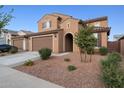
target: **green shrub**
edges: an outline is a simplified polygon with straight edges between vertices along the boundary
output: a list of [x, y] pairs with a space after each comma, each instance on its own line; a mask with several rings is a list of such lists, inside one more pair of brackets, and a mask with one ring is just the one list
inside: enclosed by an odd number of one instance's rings
[[47, 48], [43, 48], [39, 50], [40, 57], [44, 60], [48, 59], [51, 55], [52, 50]]
[[63, 60], [69, 62], [71, 60], [68, 58], [66, 58]]
[[122, 61], [122, 59], [119, 53], [115, 52], [111, 53], [108, 55], [108, 60], [115, 63], [118, 62]]
[[18, 48], [14, 46], [13, 45], [9, 51], [9, 52], [13, 54], [18, 52]]
[[109, 68], [105, 68], [107, 69], [103, 70], [103, 74], [102, 78], [107, 87], [116, 88], [120, 88], [124, 87], [124, 76], [122, 72], [121, 73], [119, 69]]
[[33, 61], [31, 60], [27, 60], [26, 62], [25, 60], [24, 66], [30, 66], [34, 65]]
[[103, 55], [107, 55], [108, 51], [109, 50], [105, 47], [100, 47], [99, 50], [100, 54]]
[[69, 71], [72, 71], [77, 69], [75, 66], [71, 65], [69, 65], [68, 68]]
[[109, 69], [112, 65], [112, 67], [117, 68], [119, 65], [117, 62], [115, 63], [108, 59], [104, 60], [102, 60], [101, 63], [102, 63], [102, 67], [107, 68], [108, 67]]
[[[118, 59], [117, 55], [118, 57], [118, 54], [116, 53], [113, 53], [109, 54], [106, 60], [102, 60], [101, 62], [102, 66], [102, 79], [107, 87], [116, 88], [123, 88], [124, 86], [124, 75], [119, 68], [119, 64], [118, 60], [119, 62], [121, 58]], [[113, 58], [115, 59], [112, 59]]]

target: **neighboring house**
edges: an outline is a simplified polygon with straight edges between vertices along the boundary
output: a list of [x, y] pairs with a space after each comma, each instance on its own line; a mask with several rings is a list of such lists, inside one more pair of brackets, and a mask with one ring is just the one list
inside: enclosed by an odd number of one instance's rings
[[119, 35], [114, 35], [113, 38], [114, 41], [118, 41], [120, 38], [124, 36], [124, 34], [117, 34]]
[[0, 35], [0, 45], [3, 44], [7, 44], [11, 45], [11, 38], [17, 36], [18, 36], [17, 31], [10, 30], [8, 29], [2, 29]]
[[29, 44], [26, 40], [28, 39], [25, 39], [26, 37], [23, 39], [22, 39], [18, 37], [22, 37], [28, 35], [35, 33], [34, 32], [23, 30], [21, 30], [17, 32], [18, 36], [12, 38], [18, 38], [16, 40], [11, 40], [12, 44], [13, 45], [17, 47], [18, 47], [18, 49], [23, 50], [27, 50], [29, 49], [25, 48], [29, 46]]
[[18, 31], [16, 31], [8, 29], [2, 29], [0, 36], [0, 45], [3, 44], [7, 44], [12, 45], [12, 41], [11, 43], [12, 40], [11, 39], [18, 36], [28, 35], [33, 33], [34, 32], [22, 30]]
[[119, 47], [120, 45], [119, 49], [120, 47], [120, 52], [123, 56], [124, 54], [124, 36], [120, 38], [119, 41]]
[[26, 43], [24, 44], [23, 42], [23, 49], [25, 50], [36, 51], [40, 49], [45, 47], [48, 48], [52, 49], [52, 51], [57, 53], [62, 52], [67, 52], [71, 51], [75, 52], [80, 51], [74, 42], [74, 37], [75, 33], [79, 31], [82, 28], [87, 25], [91, 25], [95, 26], [94, 31], [93, 29], [94, 34], [97, 39], [97, 44], [96, 48], [98, 48], [102, 46], [107, 47], [108, 38], [110, 31], [110, 27], [108, 27], [108, 18], [106, 17], [107, 16], [98, 18], [87, 20], [81, 20], [68, 15], [57, 13], [53, 13], [51, 14], [47, 14], [42, 17], [38, 22], [38, 33], [34, 33], [29, 35], [20, 36], [20, 37], [13, 38], [13, 42], [15, 40], [19, 40], [21, 45], [22, 41]]

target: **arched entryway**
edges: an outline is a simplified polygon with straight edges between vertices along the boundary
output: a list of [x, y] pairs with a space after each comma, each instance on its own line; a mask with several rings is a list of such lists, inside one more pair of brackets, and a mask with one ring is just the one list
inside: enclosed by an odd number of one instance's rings
[[68, 52], [72, 52], [73, 50], [73, 37], [71, 33], [69, 33], [65, 35], [65, 51]]

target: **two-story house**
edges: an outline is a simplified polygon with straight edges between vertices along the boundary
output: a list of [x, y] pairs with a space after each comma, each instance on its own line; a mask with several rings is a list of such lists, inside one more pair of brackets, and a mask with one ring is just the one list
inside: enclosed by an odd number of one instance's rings
[[[108, 27], [108, 19], [105, 15], [105, 17], [101, 17], [93, 19], [85, 20], [81, 21], [81, 20], [68, 15], [57, 13], [53, 13], [51, 14], [47, 14], [42, 17], [37, 23], [38, 23], [38, 31], [39, 32], [28, 35], [26, 35], [19, 37], [18, 38], [20, 40], [22, 39], [26, 41], [24, 42], [28, 42], [24, 45], [28, 46], [27, 49], [31, 51], [36, 51], [42, 48], [48, 48], [52, 49], [52, 51], [57, 53], [62, 52], [71, 52], [69, 51], [75, 52], [79, 51], [79, 50], [75, 43], [74, 44], [74, 39], [75, 33], [79, 31], [82, 28], [87, 25], [91, 25], [95, 26], [94, 31], [93, 29], [94, 34], [97, 39], [97, 44], [96, 48], [98, 48], [102, 46], [107, 47], [108, 36], [109, 36], [110, 31], [110, 27]], [[17, 38], [13, 38], [13, 43], [15, 39], [16, 41], [17, 39]], [[29, 45], [26, 45], [27, 44]]]

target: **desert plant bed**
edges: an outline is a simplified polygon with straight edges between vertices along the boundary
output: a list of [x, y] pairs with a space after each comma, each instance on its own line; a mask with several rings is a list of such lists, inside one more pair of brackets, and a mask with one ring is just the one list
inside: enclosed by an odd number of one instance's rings
[[[92, 62], [80, 62], [80, 55], [75, 53], [71, 53], [63, 56], [52, 56], [47, 60], [38, 60], [34, 61], [34, 65], [32, 66], [23, 66], [25, 65], [18, 66], [13, 68], [23, 72], [30, 74], [37, 77], [51, 82], [59, 85], [64, 87], [71, 88], [94, 88], [104, 87], [104, 83], [102, 81], [100, 77], [101, 72], [100, 67], [100, 60], [104, 59], [105, 57], [106, 56], [94, 55], [93, 54]], [[68, 66], [69, 66], [72, 65], [76, 67], [76, 69], [72, 71], [70, 71], [68, 70]], [[65, 62], [64, 60], [65, 58], [68, 58], [72, 61], [68, 62]]]

